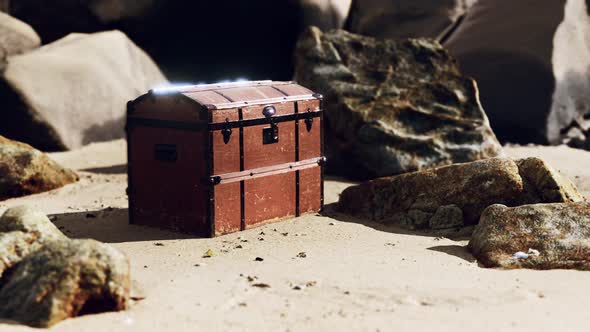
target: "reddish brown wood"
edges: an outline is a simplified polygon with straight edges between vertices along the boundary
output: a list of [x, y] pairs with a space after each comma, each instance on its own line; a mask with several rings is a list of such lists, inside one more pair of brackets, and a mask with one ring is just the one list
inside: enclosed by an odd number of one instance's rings
[[[304, 120], [299, 120], [299, 158], [302, 160], [321, 156], [321, 119], [318, 117], [312, 119], [311, 130], [307, 131], [307, 126]], [[306, 101], [298, 102], [298, 109], [301, 114], [304, 114], [310, 111], [317, 111], [319, 108], [319, 101], [316, 100], [312, 101]]]
[[227, 120], [232, 121], [238, 121], [239, 117], [237, 109], [226, 109], [222, 110], [217, 110], [213, 112], [212, 113], [212, 122], [215, 123], [223, 123]]
[[246, 229], [261, 224], [295, 216], [295, 173], [289, 173], [276, 175], [245, 181], [245, 217]]
[[221, 174], [240, 171], [240, 146], [238, 129], [233, 129], [232, 134], [227, 144], [225, 142], [221, 130], [213, 131], [213, 174]]
[[214, 191], [214, 213], [215, 227], [214, 231], [216, 236], [235, 232], [241, 230], [241, 214], [240, 203], [241, 199], [240, 190], [240, 183], [236, 181], [236, 183], [222, 184], [215, 186]]
[[[261, 113], [266, 105], [257, 105], [255, 106], [251, 106], [242, 108], [243, 110], [243, 117], [245, 120], [249, 119], [264, 118], [264, 115]], [[284, 103], [270, 104], [270, 105], [274, 106], [276, 110], [276, 116], [294, 114], [294, 102], [282, 102]]]
[[[131, 148], [129, 164], [133, 169], [130, 180], [133, 202], [131, 211], [133, 222], [138, 224], [170, 228], [176, 230], [207, 236], [209, 232], [209, 227], [206, 215], [206, 202], [208, 195], [209, 186], [201, 181], [205, 171], [203, 161], [203, 150], [201, 146], [193, 143], [203, 140], [204, 133], [179, 130], [172, 130], [165, 128], [138, 127], [130, 129], [129, 137]], [[175, 145], [177, 150], [177, 161], [164, 161], [156, 160], [154, 149], [157, 144]]]
[[148, 94], [143, 98], [142, 102], [136, 105], [131, 115], [136, 118], [153, 119], [168, 121], [174, 121], [190, 123], [201, 122], [200, 115], [194, 104], [190, 99], [180, 95], [169, 95], [159, 96]]
[[299, 171], [300, 182], [300, 188], [299, 192], [300, 196], [300, 214], [303, 214], [313, 212], [318, 212], [321, 208], [321, 169], [320, 166]]
[[[264, 81], [189, 87], [172, 93], [149, 93], [130, 103], [128, 122], [130, 219], [136, 224], [164, 227], [205, 236], [217, 236], [305, 213], [318, 212], [322, 206], [322, 163], [320, 106], [319, 97], [307, 89], [289, 82]], [[275, 125], [278, 129], [278, 141], [264, 144], [263, 131]], [[273, 105], [277, 111], [268, 119], [262, 112], [265, 107]], [[157, 146], [163, 147], [159, 156], [155, 151]], [[231, 129], [231, 136], [223, 134]], [[177, 154], [171, 154], [172, 146]], [[312, 116], [311, 123], [305, 120]]]
[[280, 164], [237, 172], [224, 173], [219, 175], [221, 185], [222, 184], [235, 182], [279, 174], [298, 171], [319, 166], [322, 158], [311, 158], [303, 161]]
[[252, 169], [262, 167], [275, 165], [295, 161], [295, 126], [294, 122], [277, 123], [279, 130], [279, 141], [276, 143], [263, 145], [263, 129], [269, 127], [269, 125], [261, 125], [248, 127], [244, 128], [244, 165], [245, 169]]

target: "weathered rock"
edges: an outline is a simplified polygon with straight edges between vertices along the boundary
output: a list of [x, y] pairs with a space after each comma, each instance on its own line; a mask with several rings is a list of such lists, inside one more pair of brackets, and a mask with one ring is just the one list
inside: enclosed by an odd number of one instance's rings
[[28, 206], [18, 206], [8, 209], [0, 218], [0, 234], [12, 232], [22, 232], [28, 234], [32, 234], [39, 242], [67, 240], [67, 238], [49, 219], [45, 214]]
[[438, 43], [423, 39], [411, 39], [402, 41], [380, 40], [352, 34], [339, 30], [323, 33], [318, 28], [311, 28], [300, 39], [297, 52], [295, 77], [298, 82], [325, 95], [326, 145], [330, 171], [357, 178], [371, 178], [396, 174], [460, 162], [466, 162], [501, 155], [501, 148], [489, 126], [487, 118], [479, 103], [477, 87], [474, 81], [461, 75], [454, 61]]
[[39, 47], [41, 42], [40, 38], [34, 30], [28, 25], [4, 13], [0, 12], [0, 62], [4, 62], [8, 56], [22, 53]]
[[24, 257], [41, 248], [41, 246], [49, 241], [62, 241], [67, 239], [44, 214], [40, 212], [25, 206], [19, 206], [7, 210], [0, 218], [0, 281], [3, 276], [3, 273], [21, 261]]
[[[569, 125], [573, 119], [590, 111], [590, 96], [587, 92], [590, 88], [590, 19], [586, 0], [547, 0], [542, 2], [531, 0], [480, 0], [471, 9], [463, 22], [445, 45], [458, 60], [463, 71], [476, 79], [481, 91], [482, 102], [496, 133], [501, 140], [523, 143], [560, 143], [563, 136], [561, 129]], [[535, 14], [531, 15], [532, 7]]]
[[4, 74], [4, 83], [0, 84], [0, 102], [3, 106], [3, 118], [0, 124], [0, 134], [28, 143], [43, 150], [54, 150], [73, 149], [92, 142], [109, 140], [124, 137], [124, 126], [127, 101], [166, 81], [158, 68], [149, 57], [122, 33], [117, 30], [89, 35], [74, 34], [29, 53], [9, 58]]
[[19, 206], [7, 210], [0, 218], [0, 318], [14, 320], [26, 324], [39, 327], [47, 327], [67, 318], [89, 313], [124, 309], [128, 305], [130, 284], [128, 260], [123, 254], [110, 246], [91, 240], [70, 240], [42, 213], [26, 206]]
[[354, 33], [381, 38], [411, 38], [422, 37], [435, 38], [442, 34], [446, 29], [453, 25], [456, 20], [467, 11], [468, 1], [461, 0], [354, 0], [351, 7], [346, 29]]
[[2, 279], [0, 291], [0, 318], [13, 320], [36, 327], [48, 327], [65, 319], [89, 313], [124, 310], [128, 305], [130, 284], [128, 260], [122, 253], [110, 246], [93, 240], [69, 240], [58, 242], [49, 242], [40, 249], [27, 256]]
[[578, 203], [561, 203], [525, 205], [511, 208], [501, 205], [494, 205], [489, 207], [483, 212], [480, 222], [476, 227], [468, 247], [475, 257], [484, 265], [488, 267], [546, 269], [571, 269], [590, 270], [590, 204], [583, 202]]
[[339, 211], [385, 223], [396, 224], [414, 229], [443, 229], [477, 224], [484, 209], [493, 204], [504, 204], [510, 206], [538, 203], [569, 202], [583, 202], [584, 198], [569, 180], [562, 177], [547, 164], [536, 158], [531, 158], [514, 161], [509, 159], [495, 158], [468, 163], [460, 164], [373, 180], [360, 185], [347, 188], [340, 196]]
[[29, 234], [15, 230], [14, 232], [0, 233], [0, 281], [3, 276], [4, 272], [8, 270], [17, 264], [25, 257], [32, 252], [39, 249], [40, 245], [36, 242], [37, 238], [34, 234]]
[[67, 184], [77, 181], [78, 177], [73, 171], [63, 168], [45, 154], [37, 150], [26, 144], [10, 140], [0, 136], [0, 200], [43, 192], [59, 188]]

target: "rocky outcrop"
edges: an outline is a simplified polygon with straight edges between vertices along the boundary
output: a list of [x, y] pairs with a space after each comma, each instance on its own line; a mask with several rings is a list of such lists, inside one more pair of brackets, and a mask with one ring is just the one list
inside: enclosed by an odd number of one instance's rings
[[91, 240], [70, 240], [57, 229], [44, 214], [27, 207], [18, 207], [7, 210], [0, 219], [0, 318], [17, 321], [21, 323], [37, 327], [48, 327], [64, 319], [90, 313], [121, 310], [127, 307], [129, 300], [130, 281], [129, 276], [129, 263], [125, 255], [108, 245]]
[[487, 208], [483, 213], [479, 224], [475, 229], [468, 248], [481, 263], [487, 267], [544, 269], [571, 269], [590, 270], [590, 204], [582, 202], [580, 203], [563, 203], [526, 205], [510, 208], [503, 205], [494, 205]]
[[[468, 13], [464, 21], [445, 44], [466, 74], [476, 78], [481, 91], [482, 102], [496, 133], [501, 140], [522, 143], [560, 143], [563, 135], [561, 131], [577, 117], [590, 111], [590, 96], [587, 92], [590, 88], [590, 19], [587, 2], [583, 0], [549, 0], [540, 2], [532, 0], [513, 1], [509, 0], [479, 0]], [[533, 7], [535, 14], [530, 14]]]
[[459, 164], [374, 180], [348, 188], [341, 194], [338, 206], [340, 211], [383, 223], [400, 225], [412, 229], [438, 229], [453, 228], [477, 224], [484, 209], [493, 204], [502, 204], [510, 206], [538, 203], [569, 202], [583, 202], [584, 198], [569, 180], [562, 177], [541, 159], [531, 158], [513, 161], [509, 159], [494, 158], [469, 163]]
[[89, 35], [74, 34], [29, 53], [9, 58], [0, 87], [0, 102], [3, 106], [2, 121], [0, 121], [0, 134], [28, 143], [42, 150], [54, 150], [73, 149], [92, 142], [103, 141], [124, 137], [124, 122], [127, 101], [133, 99], [153, 87], [166, 81], [155, 63], [121, 32], [111, 31]]
[[0, 201], [5, 199], [33, 194], [51, 190], [58, 188], [70, 183], [77, 181], [78, 177], [73, 171], [63, 168], [45, 154], [37, 150], [26, 144], [10, 140], [0, 136]]
[[358, 34], [382, 38], [413, 38], [422, 37], [435, 38], [442, 34], [456, 22], [458, 18], [466, 12], [469, 1], [461, 0], [423, 0], [419, 1], [413, 0], [353, 0], [351, 9], [347, 24], [347, 30]]
[[4, 62], [8, 56], [22, 53], [39, 47], [41, 42], [40, 38], [37, 34], [29, 25], [10, 16], [4, 13], [0, 12], [0, 63]]
[[461, 75], [455, 62], [438, 43], [423, 39], [412, 39], [400, 41], [374, 39], [353, 34], [340, 30], [323, 33], [318, 28], [311, 28], [300, 39], [297, 50], [295, 79], [300, 83], [324, 95], [326, 145], [330, 171], [357, 178], [371, 178], [396, 174], [461, 162], [466, 162], [501, 155], [501, 148], [489, 126], [487, 118], [479, 102], [477, 87], [473, 80]]

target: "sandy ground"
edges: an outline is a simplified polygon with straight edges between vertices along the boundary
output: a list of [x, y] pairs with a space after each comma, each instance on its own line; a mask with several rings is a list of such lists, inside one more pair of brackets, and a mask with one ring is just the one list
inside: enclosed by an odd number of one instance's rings
[[[505, 271], [480, 268], [465, 248], [466, 240], [411, 233], [358, 220], [320, 216], [308, 216], [214, 239], [197, 239], [170, 232], [127, 224], [127, 210], [124, 141], [87, 146], [83, 150], [51, 155], [60, 163], [81, 171], [82, 181], [56, 191], [0, 203], [0, 213], [10, 206], [30, 204], [56, 217], [55, 223], [70, 237], [93, 238], [110, 243], [127, 254], [131, 260], [132, 277], [146, 298], [136, 303], [126, 312], [91, 315], [65, 321], [53, 327], [52, 331], [221, 331], [229, 330], [284, 331], [334, 331], [343, 330], [378, 331], [588, 331], [590, 273], [564, 270], [544, 271], [519, 270]], [[540, 156], [571, 177], [586, 195], [590, 197], [590, 153], [562, 147], [507, 147], [510, 156]], [[330, 179], [325, 185], [327, 203], [335, 202], [348, 183]], [[0, 325], [0, 331], [35, 331], [27, 327], [5, 323]], [[201, 256], [210, 248], [216, 255], [210, 259]], [[269, 288], [253, 287], [257, 283], [268, 284]], [[300, 252], [305, 252], [306, 258], [297, 257]], [[256, 262], [255, 257], [262, 257], [264, 261]], [[96, 218], [87, 218], [89, 212]]]

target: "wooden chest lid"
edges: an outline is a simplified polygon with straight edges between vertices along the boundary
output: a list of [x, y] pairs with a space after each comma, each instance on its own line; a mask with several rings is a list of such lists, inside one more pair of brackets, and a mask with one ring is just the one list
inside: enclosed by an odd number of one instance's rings
[[254, 105], [303, 100], [316, 99], [321, 96], [308, 89], [293, 82], [261, 81], [248, 81], [244, 82], [223, 83], [164, 88], [150, 91], [151, 93], [156, 94], [179, 93], [189, 98], [211, 110], [233, 108]]

